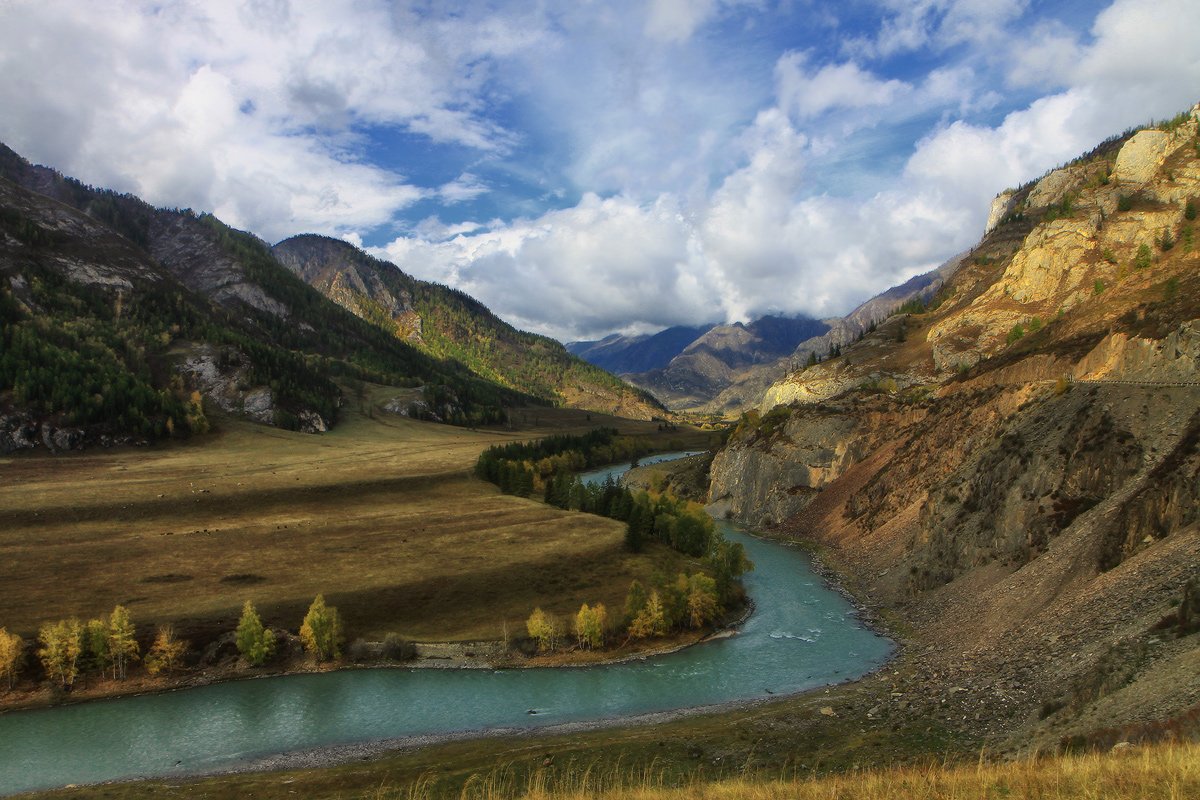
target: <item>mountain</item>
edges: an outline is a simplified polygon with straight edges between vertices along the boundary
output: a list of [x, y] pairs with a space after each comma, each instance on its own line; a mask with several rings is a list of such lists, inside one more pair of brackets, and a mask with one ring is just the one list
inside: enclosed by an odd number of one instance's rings
[[976, 736], [998, 752], [1084, 746], [1186, 728], [1200, 711], [1200, 637], [1193, 621], [1200, 607], [1200, 258], [1195, 229], [1200, 203], [1199, 106], [1166, 124], [1117, 137], [1039, 180], [1000, 195], [989, 229], [933, 296], [901, 307], [821, 363], [797, 367], [767, 390], [760, 407], [747, 413], [711, 466], [710, 508], [714, 513], [812, 542], [857, 592], [887, 618], [904, 620], [906, 645], [881, 696], [864, 699], [869, 717], [886, 719], [899, 705], [953, 735]]
[[759, 404], [770, 386], [812, 359], [822, 359], [857, 339], [873, 326], [907, 303], [932, 297], [957, 269], [963, 259], [960, 254], [934, 270], [915, 277], [866, 301], [844, 317], [824, 320], [828, 331], [800, 342], [790, 355], [746, 369], [710, 400], [696, 409], [701, 412], [725, 416], [740, 413]]
[[630, 336], [614, 334], [597, 341], [580, 341], [567, 343], [566, 347], [570, 352], [599, 367], [618, 375], [643, 372], [663, 368], [690, 344], [715, 326], [710, 324], [697, 326], [674, 326], [650, 335]]
[[[280, 264], [265, 243], [206, 214], [153, 207], [138, 198], [88, 186], [27, 161], [0, 144], [0, 450], [37, 446], [68, 450], [81, 444], [144, 441], [206, 430], [213, 407], [262, 422], [305, 431], [323, 431], [335, 422], [343, 398], [338, 383], [391, 385], [409, 412], [461, 423], [498, 421], [503, 406], [561, 401], [605, 409], [652, 409], [636, 391], [601, 373], [576, 396], [555, 395], [529, 382], [481, 376], [449, 352], [432, 353], [420, 343], [407, 342], [335, 304]], [[457, 307], [482, 317], [458, 320], [469, 331], [502, 324], [464, 295]], [[522, 340], [534, 354], [542, 347], [564, 363], [561, 346], [533, 337]]]
[[750, 368], [775, 361], [792, 353], [798, 344], [828, 330], [827, 323], [803, 317], [766, 316], [747, 324], [718, 325], [710, 328], [689, 344], [664, 367], [626, 377], [634, 384], [644, 388], [669, 407], [676, 409], [689, 409], [702, 405], [739, 378]]
[[414, 279], [389, 262], [378, 259], [343, 241], [310, 234], [290, 238], [275, 245], [271, 251], [279, 262], [331, 300], [390, 335], [438, 359], [449, 359], [465, 365], [475, 374], [491, 382], [547, 401], [644, 420], [665, 411], [653, 398], [570, 353], [556, 340], [516, 330], [468, 295], [444, 286]]

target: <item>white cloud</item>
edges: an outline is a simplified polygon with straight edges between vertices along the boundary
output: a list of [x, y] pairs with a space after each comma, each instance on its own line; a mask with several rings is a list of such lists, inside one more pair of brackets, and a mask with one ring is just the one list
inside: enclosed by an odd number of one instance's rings
[[649, 11], [645, 25], [646, 34], [653, 38], [668, 41], [681, 41], [690, 38], [696, 29], [713, 15], [717, 9], [717, 0], [650, 0]]
[[476, 175], [464, 172], [458, 178], [439, 187], [436, 194], [447, 204], [456, 204], [471, 200], [488, 192], [489, 188], [485, 182]]
[[[411, 273], [465, 289], [518, 325], [569, 338], [781, 311], [828, 316], [939, 262], [978, 239], [993, 193], [1030, 179], [1128, 126], [1188, 107], [1200, 86], [1200, 5], [1190, 0], [1116, 0], [1096, 17], [1089, 35], [1024, 0], [882, 0], [875, 29], [849, 31], [822, 17], [784, 54], [763, 30], [775, 19], [762, 6], [720, 0], [541, 4], [461, 3], [452, 15], [381, 0], [303, 3], [281, 0], [79, 3], [0, 0], [0, 138], [20, 152], [93, 183], [136, 192], [158, 204], [200, 207], [271, 239], [311, 229], [360, 242], [376, 229], [408, 231], [378, 251]], [[581, 197], [573, 207], [542, 212], [536, 202], [503, 220], [445, 223], [435, 214], [415, 224], [397, 218], [419, 202], [457, 206], [458, 220], [486, 193], [505, 198], [510, 178], [546, 198]], [[380, 160], [418, 168], [430, 141], [468, 154], [423, 184], [367, 159], [373, 131], [407, 136]], [[853, 39], [835, 60], [820, 37], [834, 30]]]
[[926, 48], [942, 50], [961, 44], [986, 45], [1005, 39], [1005, 28], [1025, 14], [1029, 0], [882, 0], [878, 4], [885, 13], [879, 31], [873, 36], [852, 37], [846, 40], [845, 49], [850, 54], [871, 58], [885, 58]]
[[487, 58], [533, 45], [541, 31], [498, 19], [478, 26], [422, 18], [386, 3], [184, 2], [158, 7], [127, 0], [118, 3], [18, 2], [0, 5], [0, 68], [7, 78], [0, 87], [0, 138], [24, 155], [94, 183], [137, 193], [154, 203], [211, 209], [231, 223], [272, 239], [304, 230], [334, 233], [383, 225], [419, 198], [430, 195], [458, 203], [487, 190], [468, 174], [435, 190], [414, 186], [392, 171], [366, 164], [359, 155], [364, 142], [354, 131], [364, 125], [386, 125], [488, 153], [504, 153], [517, 138], [486, 115]]
[[812, 118], [834, 109], [859, 109], [889, 105], [905, 92], [911, 89], [909, 85], [896, 79], [882, 80], [863, 70], [853, 62], [824, 66], [811, 72], [807, 69], [809, 57], [805, 54], [793, 52], [784, 55], [777, 64], [775, 72], [780, 102], [787, 111], [803, 118]]

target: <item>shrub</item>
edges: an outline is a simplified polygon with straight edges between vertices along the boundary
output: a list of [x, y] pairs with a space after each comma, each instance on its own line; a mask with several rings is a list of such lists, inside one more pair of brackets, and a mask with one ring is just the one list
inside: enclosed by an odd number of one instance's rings
[[1098, 296], [1102, 294], [1106, 288], [1104, 283], [1101, 279], [1097, 279], [1094, 284], [1093, 288], [1093, 292], [1094, 296]]
[[1007, 343], [1010, 345], [1021, 339], [1025, 334], [1025, 329], [1020, 323], [1016, 323], [1010, 330], [1007, 336]]
[[1164, 252], [1171, 250], [1174, 246], [1175, 243], [1170, 230], [1164, 229], [1158, 241], [1159, 248]]
[[1133, 206], [1133, 196], [1131, 195], [1121, 194], [1118, 198], [1117, 210], [1121, 212], [1126, 212], [1131, 210]]
[[1186, 201], [1185, 206], [1184, 215], [1187, 220], [1192, 221], [1196, 219], [1197, 213], [1197, 204], [1195, 198], [1190, 198]]
[[387, 660], [400, 662], [410, 660], [416, 657], [416, 646], [396, 633], [390, 633], [385, 636], [382, 651], [382, 657]]
[[356, 663], [360, 663], [368, 660], [371, 655], [371, 651], [370, 644], [365, 640], [361, 638], [357, 638], [347, 647], [347, 655], [350, 660]]

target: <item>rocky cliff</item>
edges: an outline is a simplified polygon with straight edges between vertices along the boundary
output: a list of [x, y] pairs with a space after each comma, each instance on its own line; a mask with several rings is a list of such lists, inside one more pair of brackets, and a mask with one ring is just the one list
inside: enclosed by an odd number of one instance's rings
[[1200, 639], [1173, 623], [1189, 580], [1200, 581], [1200, 256], [1193, 227], [1200, 196], [1200, 143], [1195, 112], [1166, 127], [1120, 138], [1000, 199], [991, 228], [930, 304], [894, 315], [836, 357], [793, 373], [769, 389], [761, 409], [746, 415], [711, 467], [710, 503], [714, 512], [817, 543], [865, 598], [913, 626], [907, 664], [931, 686], [972, 692], [973, 714], [1005, 746], [1057, 746], [1113, 725], [1142, 731], [1184, 717], [1200, 704]]

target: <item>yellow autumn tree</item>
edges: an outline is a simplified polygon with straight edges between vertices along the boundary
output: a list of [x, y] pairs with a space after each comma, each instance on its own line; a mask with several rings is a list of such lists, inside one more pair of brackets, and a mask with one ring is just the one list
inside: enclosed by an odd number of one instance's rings
[[136, 630], [128, 611], [125, 607], [118, 605], [113, 610], [109, 618], [108, 641], [108, 652], [114, 672], [114, 678], [124, 680], [130, 663], [139, 660], [140, 649], [136, 637]]
[[630, 638], [641, 639], [665, 635], [667, 631], [667, 625], [663, 606], [657, 590], [653, 590], [642, 609], [635, 617], [629, 627]]
[[542, 611], [541, 607], [536, 607], [526, 622], [527, 634], [537, 642], [539, 652], [543, 652], [553, 648], [557, 634], [557, 630], [553, 619]]
[[603, 603], [598, 603], [595, 607], [590, 607], [584, 602], [575, 618], [575, 630], [578, 643], [581, 648], [597, 648], [603, 646], [605, 630], [607, 623], [607, 611]]
[[20, 636], [15, 633], [11, 634], [4, 628], [0, 628], [0, 679], [6, 680], [7, 688], [11, 689], [20, 670], [24, 654], [24, 642]]
[[327, 605], [323, 596], [318, 594], [309, 608], [299, 632], [302, 641], [306, 649], [320, 660], [336, 659], [340, 654], [340, 646], [342, 635], [342, 624], [337, 608]]
[[699, 628], [715, 619], [720, 607], [717, 588], [715, 580], [702, 573], [698, 573], [691, 576], [688, 581], [687, 606], [689, 624], [694, 628]]
[[55, 681], [65, 690], [70, 688], [78, 673], [78, 663], [83, 647], [81, 623], [76, 619], [70, 619], [44, 625], [40, 628], [38, 639], [40, 645], [37, 654], [45, 670], [47, 677]]
[[188, 647], [188, 643], [177, 637], [172, 626], [166, 625], [158, 628], [155, 640], [146, 656], [145, 663], [147, 671], [152, 675], [156, 675], [162, 672], [170, 672], [178, 668], [181, 664], [182, 658]]

